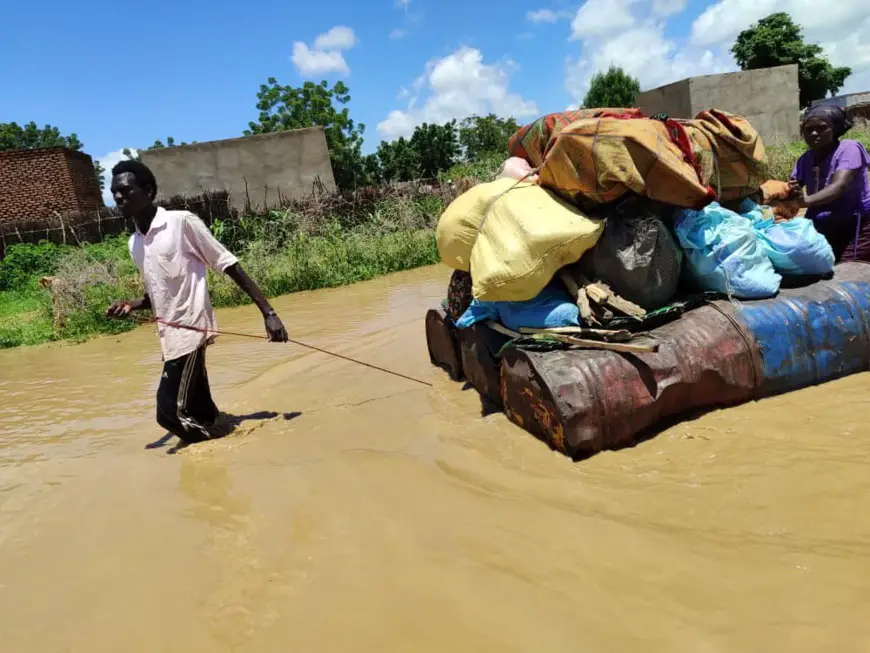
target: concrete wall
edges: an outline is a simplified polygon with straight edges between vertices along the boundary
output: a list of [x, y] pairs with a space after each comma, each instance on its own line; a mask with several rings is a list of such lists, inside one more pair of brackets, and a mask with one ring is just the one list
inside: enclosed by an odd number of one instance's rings
[[311, 192], [312, 186], [318, 178], [327, 189], [333, 190], [335, 185], [323, 127], [313, 127], [304, 129], [243, 137], [139, 152], [141, 159], [154, 173], [158, 183], [158, 199], [167, 199], [176, 196], [197, 196], [209, 191], [229, 191], [231, 204], [235, 209], [244, 210], [248, 197], [253, 208], [266, 208], [276, 206], [282, 198], [303, 196]]
[[798, 68], [795, 64], [772, 68], [690, 78], [677, 83], [643, 92], [638, 97], [638, 105], [647, 115], [663, 111], [676, 118], [692, 118], [700, 112], [712, 108], [720, 109], [744, 116], [760, 134], [768, 146], [781, 141], [799, 140], [799, 101]]
[[688, 79], [643, 92], [637, 96], [636, 102], [641, 111], [647, 116], [663, 112], [674, 118], [690, 118], [695, 116], [692, 112], [689, 81]]

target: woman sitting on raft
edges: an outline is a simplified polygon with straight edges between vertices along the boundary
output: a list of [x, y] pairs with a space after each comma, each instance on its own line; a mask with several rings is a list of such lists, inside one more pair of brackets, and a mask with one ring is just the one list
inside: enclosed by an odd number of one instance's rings
[[[801, 132], [810, 149], [800, 157], [791, 175], [790, 187], [801, 197], [801, 206], [807, 208], [806, 217], [812, 220], [816, 228], [829, 241], [837, 260], [858, 260], [870, 262], [870, 185], [868, 179], [870, 156], [862, 144], [856, 141], [841, 138], [852, 126], [852, 122], [841, 107], [821, 105], [808, 109], [801, 123]], [[803, 197], [802, 188], [806, 188], [807, 196]]]

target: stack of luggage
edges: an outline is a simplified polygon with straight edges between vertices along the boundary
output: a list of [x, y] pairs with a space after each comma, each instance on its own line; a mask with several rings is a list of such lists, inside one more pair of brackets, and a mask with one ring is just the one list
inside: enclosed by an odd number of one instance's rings
[[[643, 116], [638, 109], [577, 110], [547, 115], [519, 129], [509, 142], [509, 157], [497, 179], [471, 188], [446, 207], [435, 233], [442, 262], [454, 270], [443, 306], [426, 317], [431, 361], [448, 368], [453, 379], [465, 378], [516, 421], [527, 426], [532, 415], [553, 446], [569, 453], [586, 452], [627, 443], [639, 430], [622, 422], [620, 434], [607, 437], [600, 418], [586, 435], [558, 436], [567, 419], [552, 400], [534, 403], [556, 386], [582, 385], [590, 370], [578, 361], [597, 361], [596, 373], [606, 372], [612, 388], [630, 389], [633, 375], [644, 376], [632, 359], [645, 360], [666, 376], [678, 368], [674, 352], [662, 354], [661, 348], [677, 347], [689, 353], [697, 344], [682, 342], [679, 333], [657, 339], [648, 335], [691, 311], [709, 307], [697, 319], [709, 327], [729, 321], [708, 306], [716, 299], [755, 300], [777, 296], [784, 278], [817, 278], [832, 274], [835, 255], [807, 219], [799, 217], [786, 185], [768, 180], [765, 148], [756, 130], [742, 117], [712, 108], [689, 120]], [[726, 404], [744, 398], [753, 361], [726, 342], [718, 350], [731, 358], [712, 388]], [[539, 369], [552, 361], [547, 380], [529, 381], [529, 351]], [[699, 369], [681, 369], [678, 387], [687, 387], [705, 375]], [[641, 397], [625, 397], [626, 405], [645, 405]], [[521, 392], [509, 382], [523, 376]]]

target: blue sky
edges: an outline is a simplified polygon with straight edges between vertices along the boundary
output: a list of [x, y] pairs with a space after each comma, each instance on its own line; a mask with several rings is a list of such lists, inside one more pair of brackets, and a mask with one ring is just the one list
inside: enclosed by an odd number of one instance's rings
[[806, 36], [823, 44], [836, 64], [850, 64], [856, 72], [844, 92], [870, 89], [870, 17], [863, 0], [842, 0], [822, 11], [806, 0], [498, 0], [333, 0], [326, 6], [317, 3], [252, 1], [222, 5], [213, 0], [155, 1], [133, 4], [91, 0], [81, 3], [44, 0], [40, 3], [14, 3], [4, 9], [4, 34], [0, 43], [0, 121], [48, 123], [78, 135], [90, 155], [111, 165], [124, 147], [148, 147], [155, 139], [208, 140], [238, 136], [256, 116], [255, 97], [259, 85], [272, 75], [284, 84], [343, 79], [352, 90], [351, 116], [367, 125], [366, 151], [372, 151], [381, 140], [409, 134], [417, 124], [490, 111], [526, 120], [582, 101], [590, 75], [612, 63], [623, 66], [649, 88], [689, 76], [735, 69], [728, 50], [737, 32], [762, 16], [777, 10], [788, 11], [806, 27]]

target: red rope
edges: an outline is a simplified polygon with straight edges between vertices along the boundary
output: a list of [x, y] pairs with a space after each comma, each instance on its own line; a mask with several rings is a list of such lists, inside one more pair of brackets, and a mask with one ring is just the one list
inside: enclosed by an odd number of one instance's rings
[[[251, 334], [216, 330], [171, 322], [158, 317], [147, 318], [143, 316], [129, 315], [142, 324], [149, 323], [159, 323], [170, 327], [190, 330], [202, 333], [220, 335], [226, 335], [251, 338], [261, 340], [267, 338], [263, 336], [258, 336]], [[288, 342], [312, 350], [380, 371], [427, 386], [432, 387], [431, 383], [358, 360], [339, 354], [296, 340], [288, 338]]]

